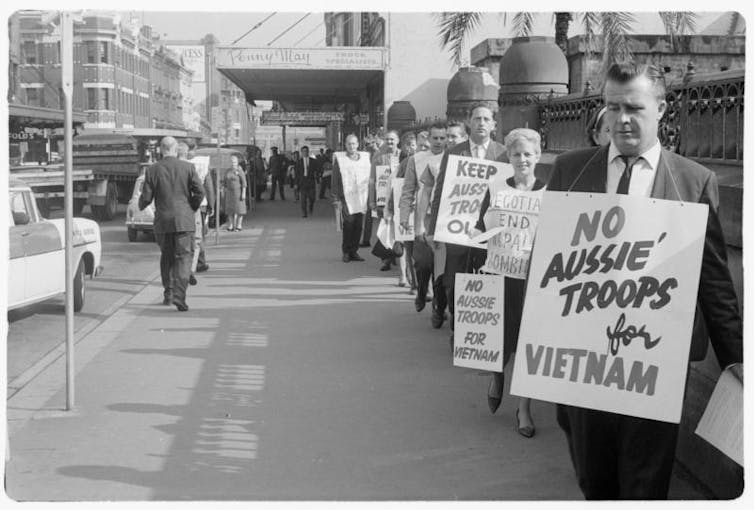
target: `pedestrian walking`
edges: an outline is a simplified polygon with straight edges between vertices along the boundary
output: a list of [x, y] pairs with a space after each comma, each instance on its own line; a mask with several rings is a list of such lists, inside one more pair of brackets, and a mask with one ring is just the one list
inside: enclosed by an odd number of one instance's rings
[[278, 147], [271, 147], [272, 155], [270, 156], [268, 166], [272, 181], [271, 180], [270, 200], [275, 200], [276, 188], [279, 190], [280, 198], [281, 200], [285, 200], [285, 191], [284, 193], [286, 172], [287, 171], [286, 158], [278, 153]]
[[326, 198], [326, 194], [328, 190], [332, 192], [333, 152], [328, 148], [319, 160], [319, 165], [321, 172], [321, 178], [319, 194], [319, 198], [322, 199]]
[[[720, 367], [743, 362], [742, 323], [735, 291], [727, 264], [726, 245], [718, 214], [718, 192], [715, 174], [699, 164], [662, 148], [658, 138], [658, 124], [667, 109], [665, 80], [662, 70], [655, 65], [625, 62], [613, 64], [605, 76], [603, 89], [611, 140], [608, 145], [565, 152], [556, 158], [547, 190], [598, 193], [613, 193], [668, 200], [707, 204], [709, 209], [699, 282], [696, 313], [690, 346], [689, 361], [701, 361], [705, 356], [710, 339]], [[567, 438], [570, 452], [580, 487], [586, 499], [667, 499], [679, 428], [678, 424], [559, 404], [557, 408], [557, 419]], [[619, 236], [613, 242], [622, 243]]]
[[305, 219], [309, 215], [313, 214], [314, 207], [314, 203], [316, 196], [316, 178], [318, 171], [318, 164], [316, 159], [309, 156], [309, 147], [304, 145], [301, 149], [301, 158], [296, 164], [296, 176], [297, 188], [300, 194], [302, 215]]
[[[427, 236], [431, 241], [434, 236], [436, 223], [439, 210], [448, 158], [450, 154], [485, 160], [507, 162], [505, 147], [490, 138], [491, 133], [495, 130], [496, 124], [493, 113], [489, 107], [482, 105], [478, 105], [471, 110], [469, 121], [471, 128], [470, 139], [455, 146], [447, 151], [442, 161], [433, 194], [431, 217], [427, 227]], [[479, 269], [484, 263], [487, 253], [481, 249], [468, 247], [451, 243], [445, 243], [446, 252], [443, 284], [445, 288], [451, 319], [450, 324], [453, 331], [454, 295], [455, 274], [459, 272], [473, 272]], [[449, 339], [453, 345], [453, 334]]]
[[[372, 156], [369, 182], [368, 211], [370, 218], [365, 224], [365, 230], [368, 228], [371, 232], [372, 224], [371, 220], [375, 218], [383, 219], [384, 207], [389, 189], [384, 189], [385, 195], [385, 202], [379, 205], [377, 204], [377, 167], [384, 169], [391, 175], [397, 171], [400, 153], [399, 144], [399, 135], [397, 131], [393, 130], [389, 130], [385, 133], [383, 146]], [[381, 271], [386, 271], [390, 269], [392, 263], [394, 263], [394, 257], [384, 257], [382, 261]], [[384, 247], [389, 249], [392, 247]]]
[[195, 220], [194, 212], [198, 209], [204, 196], [204, 189], [191, 163], [177, 159], [177, 142], [174, 137], [166, 136], [159, 142], [163, 158], [147, 169], [141, 195], [139, 199], [139, 207], [142, 211], [154, 200], [155, 211], [154, 226], [154, 234], [161, 251], [160, 264], [161, 277], [163, 288], [163, 304], [174, 304], [179, 311], [187, 311], [186, 290], [189, 281]]
[[[508, 159], [513, 167], [514, 175], [506, 180], [503, 187], [524, 191], [541, 191], [546, 184], [535, 177], [534, 169], [541, 156], [541, 138], [538, 132], [530, 129], [520, 128], [512, 130], [505, 138], [504, 142]], [[526, 280], [508, 277], [504, 277], [504, 305], [503, 366], [505, 367], [516, 351], [522, 315]], [[536, 431], [531, 412], [531, 398], [520, 397], [516, 412], [518, 434], [528, 438], [534, 437]], [[501, 404], [503, 392], [504, 372], [493, 372], [487, 392], [489, 410], [494, 414]], [[482, 202], [477, 223], [472, 233], [473, 238], [487, 230], [484, 219], [491, 202], [491, 194], [489, 188]]]
[[336, 209], [340, 208], [342, 221], [342, 262], [359, 261], [365, 260], [357, 253], [362, 228], [363, 217], [367, 209], [366, 205], [368, 193], [368, 178], [370, 170], [370, 160], [368, 152], [358, 152], [359, 140], [354, 134], [349, 134], [345, 140], [345, 153], [339, 152], [334, 153], [332, 192]]
[[228, 218], [228, 231], [241, 231], [243, 219], [247, 211], [246, 206], [246, 179], [243, 171], [239, 165], [239, 158], [235, 154], [231, 156], [231, 167], [225, 173], [223, 181], [223, 186], [225, 190], [225, 211]]
[[[419, 177], [422, 185], [417, 202], [417, 209], [421, 217], [422, 233], [423, 239], [433, 249], [433, 296], [431, 322], [433, 328], [437, 329], [441, 328], [446, 317], [445, 310], [447, 306], [447, 294], [444, 284], [444, 276], [446, 261], [446, 248], [445, 243], [432, 241], [432, 237], [427, 235], [427, 228], [430, 223], [436, 222], [437, 211], [433, 211], [431, 206], [436, 190], [436, 184], [442, 160], [437, 163], [431, 162]], [[447, 142], [443, 157], [447, 151], [468, 139], [468, 127], [464, 122], [452, 121], [447, 125]]]

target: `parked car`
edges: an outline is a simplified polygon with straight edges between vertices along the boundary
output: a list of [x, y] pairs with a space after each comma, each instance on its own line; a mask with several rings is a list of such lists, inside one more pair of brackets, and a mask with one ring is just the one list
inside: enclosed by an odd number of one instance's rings
[[133, 242], [138, 239], [138, 233], [141, 232], [149, 234], [153, 234], [153, 226], [155, 211], [154, 203], [153, 202], [143, 210], [139, 210], [138, 202], [141, 195], [145, 177], [143, 172], [136, 180], [126, 212], [126, 218], [125, 222], [129, 241]]
[[[65, 292], [65, 219], [46, 220], [40, 215], [31, 188], [18, 179], [11, 178], [9, 185], [9, 255], [8, 278], [8, 309], [14, 309], [51, 298]], [[83, 218], [74, 218], [73, 247], [74, 273], [74, 311], [81, 311], [85, 300], [85, 275], [92, 277], [102, 274], [100, 226], [94, 221]]]

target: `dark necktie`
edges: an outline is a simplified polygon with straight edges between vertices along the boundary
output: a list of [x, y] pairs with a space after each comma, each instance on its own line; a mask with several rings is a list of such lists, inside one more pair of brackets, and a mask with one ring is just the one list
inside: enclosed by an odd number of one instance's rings
[[637, 158], [633, 163], [629, 164], [629, 156], [621, 155], [617, 157], [619, 157], [624, 163], [624, 170], [620, 178], [617, 189], [616, 194], [622, 194], [627, 195], [628, 193], [632, 170], [633, 167], [640, 158]]

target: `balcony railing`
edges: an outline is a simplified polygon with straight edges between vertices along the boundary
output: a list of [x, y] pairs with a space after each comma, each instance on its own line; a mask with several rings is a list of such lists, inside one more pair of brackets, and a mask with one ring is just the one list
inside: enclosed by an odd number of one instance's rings
[[[669, 84], [666, 100], [668, 104], [667, 110], [660, 123], [659, 130], [660, 141], [664, 147], [687, 157], [706, 162], [742, 165], [743, 160], [744, 88], [744, 70], [735, 70], [705, 75], [687, 76], [683, 81]], [[588, 145], [586, 126], [592, 115], [604, 105], [602, 95], [578, 96], [570, 95], [546, 101], [540, 110], [540, 128], [546, 150], [557, 152]]]

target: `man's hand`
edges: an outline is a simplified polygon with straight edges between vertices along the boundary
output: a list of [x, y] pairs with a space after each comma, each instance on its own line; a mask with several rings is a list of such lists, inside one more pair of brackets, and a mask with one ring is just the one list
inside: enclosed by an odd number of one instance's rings
[[482, 231], [475, 227], [474, 227], [469, 235], [469, 239], [473, 239], [483, 233]]
[[409, 229], [409, 221], [407, 220], [402, 222], [401, 221], [400, 226], [406, 231], [410, 230]]

